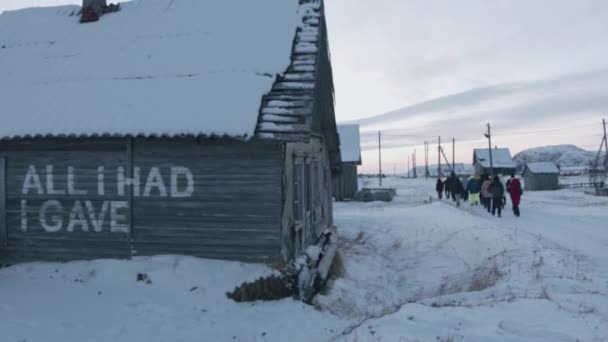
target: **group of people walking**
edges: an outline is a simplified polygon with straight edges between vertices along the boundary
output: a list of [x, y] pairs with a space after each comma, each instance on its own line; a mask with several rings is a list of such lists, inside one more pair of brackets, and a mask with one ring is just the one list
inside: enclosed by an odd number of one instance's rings
[[523, 192], [520, 181], [513, 173], [504, 186], [498, 176], [491, 177], [486, 174], [479, 176], [470, 176], [464, 183], [453, 171], [450, 176], [443, 182], [439, 176], [436, 185], [436, 191], [440, 200], [443, 198], [444, 192], [447, 199], [451, 199], [455, 201], [457, 206], [460, 206], [461, 200], [469, 201], [471, 206], [475, 206], [481, 204], [488, 212], [495, 216], [501, 217], [503, 208], [506, 204], [506, 193], [508, 193], [511, 199], [513, 213], [517, 217], [521, 216], [519, 206]]

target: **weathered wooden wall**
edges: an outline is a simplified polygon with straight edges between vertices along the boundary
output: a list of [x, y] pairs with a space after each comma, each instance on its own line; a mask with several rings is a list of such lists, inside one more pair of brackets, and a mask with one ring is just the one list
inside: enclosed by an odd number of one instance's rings
[[183, 254], [214, 258], [272, 262], [280, 256], [281, 203], [284, 157], [282, 143], [255, 140], [246, 142], [223, 139], [193, 139], [47, 139], [0, 143], [0, 207], [7, 207], [0, 219], [0, 252], [5, 263], [35, 260], [70, 260], [100, 258], [126, 258], [134, 255]]
[[355, 194], [358, 190], [357, 163], [342, 163], [342, 176], [341, 178], [343, 195], [345, 199], [350, 199], [354, 198]]
[[294, 258], [308, 246], [316, 243], [323, 231], [333, 225], [333, 218], [331, 174], [330, 160], [325, 145], [318, 139], [314, 139], [309, 143], [289, 143], [286, 147], [284, 191], [284, 203], [282, 219], [282, 257], [287, 260]]
[[537, 191], [558, 190], [559, 186], [558, 174], [535, 174], [526, 170], [524, 177], [525, 190], [530, 191]]

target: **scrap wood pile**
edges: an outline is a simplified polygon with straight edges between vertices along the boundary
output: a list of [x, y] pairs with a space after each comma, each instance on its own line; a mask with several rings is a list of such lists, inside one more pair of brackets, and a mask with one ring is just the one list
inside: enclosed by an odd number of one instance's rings
[[82, 7], [80, 15], [81, 15], [80, 22], [82, 23], [86, 23], [98, 21], [104, 14], [116, 12], [120, 11], [120, 4], [107, 4], [105, 0], [85, 0]]
[[297, 259], [292, 262], [278, 275], [273, 275], [266, 277], [262, 277], [252, 282], [245, 282], [236, 288], [231, 292], [225, 293], [228, 297], [238, 302], [244, 302], [260, 300], [276, 300], [292, 296], [301, 300], [306, 303], [311, 303], [315, 295], [325, 286], [331, 266], [336, 255], [338, 243], [336, 233], [327, 229], [322, 235], [317, 245], [309, 246]]

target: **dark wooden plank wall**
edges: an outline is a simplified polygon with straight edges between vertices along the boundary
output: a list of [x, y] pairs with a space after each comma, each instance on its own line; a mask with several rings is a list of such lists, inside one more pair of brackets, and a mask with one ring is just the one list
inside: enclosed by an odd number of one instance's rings
[[357, 164], [355, 163], [342, 163], [342, 175], [341, 179], [343, 195], [344, 199], [353, 199], [355, 194], [358, 190]]
[[0, 256], [4, 252], [2, 252], [7, 243], [7, 236], [6, 197], [6, 163], [4, 155], [0, 155]]
[[[290, 143], [286, 144], [285, 163], [284, 199], [282, 217], [282, 248], [281, 252], [284, 259], [289, 260], [299, 255], [306, 247], [317, 243], [319, 237], [325, 229], [331, 228], [333, 224], [333, 217], [330, 160], [324, 144], [321, 139], [314, 138], [308, 143]], [[302, 217], [298, 219], [296, 211], [302, 212]], [[302, 176], [297, 176], [297, 172], [301, 172]]]
[[[146, 175], [153, 166], [166, 171], [173, 166], [185, 167], [192, 171], [195, 186], [192, 196], [180, 198], [134, 197], [134, 215], [133, 246], [135, 255], [172, 254], [184, 254], [202, 257], [251, 261], [273, 262], [280, 257], [280, 232], [283, 161], [282, 145], [275, 142], [252, 141], [248, 143], [236, 142], [231, 143], [201, 144], [185, 141], [181, 142], [161, 141], [135, 141], [134, 163], [140, 167], [142, 175]], [[170, 181], [163, 172], [163, 180], [169, 189]], [[187, 184], [183, 176], [179, 188], [183, 190]]]
[[[213, 258], [271, 262], [280, 256], [280, 242], [283, 163], [283, 145], [276, 142], [251, 141], [245, 142], [220, 139], [136, 139], [130, 144], [128, 139], [97, 140], [75, 139], [69, 142], [36, 140], [0, 144], [0, 153], [6, 157], [6, 203], [7, 241], [2, 262], [9, 263], [38, 260], [62, 261], [101, 258], [127, 258], [133, 255], [182, 254]], [[188, 175], [176, 173], [176, 196], [172, 196], [172, 167], [186, 168], [192, 174], [193, 192], [187, 195]], [[47, 165], [52, 165], [52, 187], [47, 176]], [[26, 176], [33, 165], [39, 178]], [[94, 226], [104, 209], [102, 225]], [[113, 225], [111, 221], [112, 203], [116, 206]], [[158, 170], [158, 177], [150, 175], [152, 170]], [[151, 180], [151, 185], [146, 194], [146, 184]], [[98, 190], [103, 177], [103, 191]], [[68, 183], [75, 184], [70, 192]], [[73, 167], [72, 177], [67, 167]], [[139, 182], [128, 182], [139, 177]], [[125, 182], [118, 181], [124, 175]]]
[[[11, 145], [1, 144], [0, 149], [6, 158], [6, 213], [7, 231], [6, 262], [41, 260], [67, 260], [101, 258], [123, 258], [129, 256], [127, 234], [121, 230], [112, 232], [111, 217], [111, 202], [120, 205], [124, 199], [117, 195], [116, 185], [109, 179], [116, 177], [117, 167], [125, 167], [124, 143], [100, 141], [98, 145], [103, 150], [93, 150], [90, 144], [62, 143], [28, 141]], [[68, 167], [73, 167], [73, 192], [68, 194]], [[104, 221], [96, 228], [91, 217], [98, 221], [105, 206]], [[100, 173], [106, 178], [101, 194], [99, 187]], [[119, 209], [115, 209], [117, 216], [128, 214]], [[115, 223], [115, 229], [124, 223], [118, 219]], [[47, 169], [50, 165], [52, 170], [47, 177]], [[29, 173], [27, 187], [23, 186]], [[86, 223], [82, 224], [82, 214], [86, 219]], [[102, 172], [98, 169], [101, 165], [105, 168]], [[29, 172], [35, 168], [35, 175]], [[70, 228], [70, 221], [74, 222]], [[46, 223], [46, 230], [42, 223]]]

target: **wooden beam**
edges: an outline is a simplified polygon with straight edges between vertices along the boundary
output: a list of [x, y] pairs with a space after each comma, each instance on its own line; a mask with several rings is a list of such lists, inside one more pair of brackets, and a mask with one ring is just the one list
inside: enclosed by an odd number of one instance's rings
[[129, 226], [128, 239], [128, 244], [130, 252], [130, 256], [133, 257], [133, 244], [134, 236], [133, 232], [134, 228], [134, 217], [133, 198], [134, 186], [133, 182], [134, 172], [134, 163], [133, 159], [134, 157], [133, 148], [134, 150], [133, 138], [128, 136], [126, 144], [126, 177], [131, 180], [128, 189], [128, 196], [127, 198], [129, 210], [129, 215], [128, 222]]
[[6, 184], [6, 160], [4, 156], [0, 156], [0, 246], [7, 246], [8, 240], [7, 217], [6, 211], [7, 207], [6, 195], [7, 191]]

